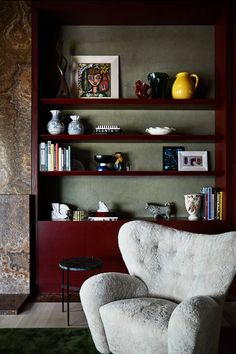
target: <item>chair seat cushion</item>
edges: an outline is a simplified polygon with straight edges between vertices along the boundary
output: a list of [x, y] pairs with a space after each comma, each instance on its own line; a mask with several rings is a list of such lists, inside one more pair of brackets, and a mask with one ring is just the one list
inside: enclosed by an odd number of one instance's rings
[[168, 354], [167, 333], [169, 319], [177, 304], [168, 300], [156, 298], [145, 298], [135, 298], [115, 301], [100, 307], [100, 312], [104, 326], [110, 350], [113, 354], [154, 354], [152, 353], [164, 354]]

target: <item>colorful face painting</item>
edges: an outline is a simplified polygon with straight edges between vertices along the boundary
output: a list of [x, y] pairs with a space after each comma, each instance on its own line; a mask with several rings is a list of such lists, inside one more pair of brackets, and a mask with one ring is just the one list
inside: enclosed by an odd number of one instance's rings
[[78, 63], [78, 97], [111, 97], [111, 63], [102, 63], [92, 64]]

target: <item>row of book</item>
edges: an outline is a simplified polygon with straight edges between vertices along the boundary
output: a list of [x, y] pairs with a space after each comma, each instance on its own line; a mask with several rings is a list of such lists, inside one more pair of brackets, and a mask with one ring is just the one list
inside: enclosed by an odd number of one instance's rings
[[41, 142], [39, 145], [39, 170], [42, 171], [71, 171], [71, 148], [70, 146], [64, 147], [58, 145], [60, 144], [56, 143], [55, 144], [50, 141], [46, 141], [48, 142]]
[[209, 220], [222, 220], [223, 218], [223, 192], [220, 190], [216, 188], [209, 186], [205, 186], [207, 187], [202, 187], [201, 191], [202, 197], [202, 215], [204, 219]]

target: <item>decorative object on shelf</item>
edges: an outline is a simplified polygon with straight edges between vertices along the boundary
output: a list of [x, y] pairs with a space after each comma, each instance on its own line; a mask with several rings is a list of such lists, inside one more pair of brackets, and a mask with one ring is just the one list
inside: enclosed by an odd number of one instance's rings
[[176, 130], [175, 128], [163, 127], [150, 127], [146, 129], [145, 128], [145, 132], [146, 132], [152, 135], [166, 135], [171, 133]]
[[59, 40], [56, 48], [58, 56], [57, 67], [59, 71], [60, 75], [60, 83], [59, 90], [57, 94], [57, 97], [70, 97], [70, 93], [69, 90], [65, 77], [65, 75], [67, 68], [68, 63], [66, 58], [65, 57], [62, 53], [63, 41], [61, 40]]
[[114, 169], [118, 171], [119, 171], [123, 170], [123, 166], [124, 164], [123, 159], [124, 161], [123, 157], [123, 153], [119, 152], [116, 152], [114, 156], [115, 160], [114, 165]]
[[181, 72], [177, 74], [176, 73], [176, 78], [173, 84], [172, 89], [172, 97], [175, 99], [190, 99], [194, 97], [196, 89], [198, 85], [199, 79], [199, 77], [195, 74], [194, 73], [190, 74], [187, 72]]
[[110, 212], [105, 202], [101, 201], [99, 201], [99, 205], [97, 211], [95, 212], [90, 212], [89, 215], [88, 220], [93, 221], [115, 221], [119, 218], [118, 217], [114, 212]]
[[163, 170], [165, 171], [169, 171], [174, 170], [174, 171], [178, 170], [178, 151], [184, 151], [184, 147], [182, 146], [163, 146]]
[[99, 205], [97, 211], [97, 212], [101, 213], [100, 212], [104, 213], [105, 211], [106, 213], [110, 211], [109, 210], [105, 202], [101, 201], [99, 201]]
[[69, 220], [71, 216], [71, 211], [69, 207], [65, 204], [56, 203], [52, 203], [52, 209], [53, 209], [51, 213], [51, 219], [54, 220]]
[[121, 133], [121, 130], [119, 126], [117, 125], [98, 125], [95, 129], [95, 134], [117, 134]]
[[150, 73], [149, 73], [147, 77], [148, 78], [152, 91], [151, 89], [152, 94], [152, 98], [163, 98], [165, 97], [165, 93], [167, 81], [169, 78], [168, 74], [164, 73], [154, 72]]
[[178, 151], [178, 170], [181, 171], [208, 171], [208, 155], [207, 151]]
[[76, 97], [83, 98], [119, 98], [119, 83], [118, 68], [119, 56], [72, 56], [71, 71], [71, 90], [72, 94]]
[[84, 128], [83, 124], [80, 119], [80, 116], [78, 115], [70, 115], [70, 117], [72, 120], [73, 121], [69, 123], [68, 128], [68, 134], [71, 135], [83, 134], [84, 132]]
[[85, 211], [81, 210], [77, 209], [79, 210], [73, 211], [73, 221], [81, 221], [85, 219], [86, 215]]
[[98, 165], [96, 169], [100, 172], [106, 171], [110, 171], [114, 170], [114, 155], [95, 155], [94, 158]]
[[201, 194], [186, 194], [188, 195], [184, 195], [185, 205], [186, 209], [189, 214], [189, 215], [188, 219], [192, 221], [196, 220], [198, 219], [198, 215], [200, 211], [201, 208], [202, 198]]
[[152, 92], [151, 86], [145, 83], [140, 80], [139, 80], [135, 82], [135, 92], [138, 98], [150, 98], [151, 96], [151, 90]]
[[60, 110], [50, 110], [50, 112], [52, 115], [52, 117], [50, 121], [48, 122], [47, 127], [48, 132], [53, 135], [61, 134], [63, 133], [65, 129], [65, 125], [64, 124], [60, 119], [61, 114]]
[[155, 218], [153, 219], [162, 218], [169, 219], [173, 213], [173, 212], [175, 205], [173, 202], [167, 202], [163, 204], [153, 203], [146, 202], [145, 209]]

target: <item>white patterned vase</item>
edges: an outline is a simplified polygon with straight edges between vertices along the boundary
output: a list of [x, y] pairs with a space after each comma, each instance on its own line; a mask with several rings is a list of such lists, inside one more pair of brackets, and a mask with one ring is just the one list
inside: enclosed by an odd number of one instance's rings
[[73, 121], [69, 123], [68, 128], [68, 134], [72, 135], [79, 134], [83, 134], [84, 130], [84, 127], [80, 120], [80, 116], [75, 115], [71, 115], [70, 117], [72, 120]]
[[63, 122], [61, 122], [60, 118], [61, 112], [58, 110], [50, 110], [50, 112], [52, 115], [52, 117], [50, 121], [48, 122], [47, 127], [48, 132], [53, 135], [60, 134], [62, 134], [64, 131], [65, 130], [65, 126]]
[[184, 195], [185, 201], [185, 205], [186, 209], [189, 214], [188, 220], [196, 220], [198, 219], [198, 215], [200, 211], [201, 206], [202, 198], [201, 194], [186, 194], [188, 195]]

